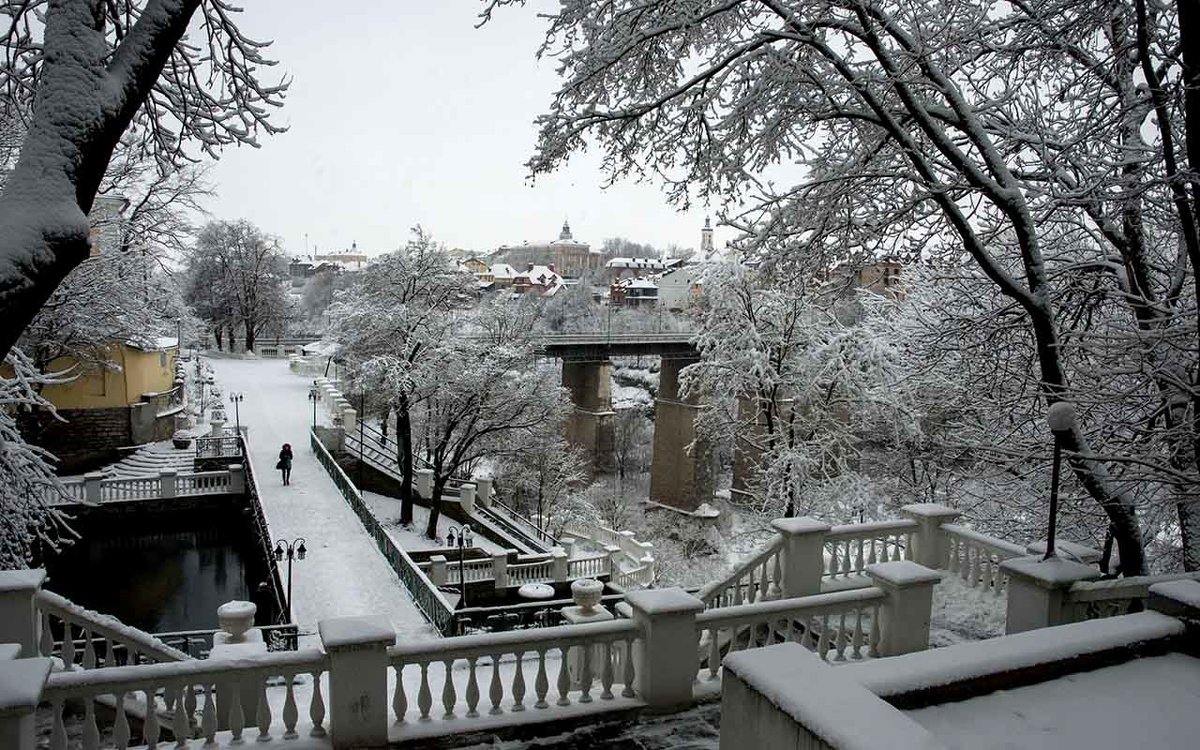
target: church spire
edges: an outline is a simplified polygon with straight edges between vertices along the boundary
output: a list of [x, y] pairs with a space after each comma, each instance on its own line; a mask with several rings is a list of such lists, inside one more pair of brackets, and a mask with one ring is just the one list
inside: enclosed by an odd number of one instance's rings
[[572, 236], [568, 221], [568, 220], [564, 218], [564, 222], [559, 237], [560, 240], [571, 240]]
[[702, 232], [701, 243], [699, 253], [702, 257], [707, 259], [714, 254], [713, 235], [710, 218], [706, 215], [705, 223]]

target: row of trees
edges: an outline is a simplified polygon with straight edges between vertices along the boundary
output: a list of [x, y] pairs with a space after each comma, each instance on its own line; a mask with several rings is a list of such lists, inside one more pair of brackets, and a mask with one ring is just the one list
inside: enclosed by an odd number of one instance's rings
[[[955, 269], [945, 284], [964, 305], [940, 331], [942, 351], [963, 359], [978, 398], [1011, 409], [1023, 444], [1035, 436], [1042, 450], [1017, 457], [1039, 468], [1052, 440], [1040, 416], [1059, 400], [1077, 403], [1080, 420], [1060, 437], [1074, 486], [1103, 514], [1119, 548], [1124, 573], [1146, 571], [1144, 510], [1131, 476], [1144, 477], [1173, 504], [1174, 526], [1186, 568], [1200, 568], [1200, 351], [1197, 318], [1200, 192], [1200, 20], [1193, 2], [1164, 5], [1138, 0], [925, 3], [908, 0], [757, 0], [646, 4], [636, 0], [565, 0], [550, 20], [542, 54], [556, 56], [564, 81], [544, 116], [532, 168], [550, 172], [586, 143], [600, 148], [612, 174], [660, 174], [670, 198], [684, 205], [698, 194], [741, 208], [722, 221], [745, 232], [740, 247], [784, 279], [807, 278], [841, 260], [889, 254]], [[980, 430], [974, 455], [1013, 458], [1007, 431]], [[486, 14], [521, 0], [494, 0]]]

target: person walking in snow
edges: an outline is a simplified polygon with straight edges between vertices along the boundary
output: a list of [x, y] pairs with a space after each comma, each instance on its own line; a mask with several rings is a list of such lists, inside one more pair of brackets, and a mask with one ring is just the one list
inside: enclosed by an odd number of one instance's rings
[[290, 484], [290, 479], [293, 457], [293, 453], [290, 444], [284, 443], [279, 454], [279, 460], [275, 468], [282, 470], [282, 481], [285, 486]]

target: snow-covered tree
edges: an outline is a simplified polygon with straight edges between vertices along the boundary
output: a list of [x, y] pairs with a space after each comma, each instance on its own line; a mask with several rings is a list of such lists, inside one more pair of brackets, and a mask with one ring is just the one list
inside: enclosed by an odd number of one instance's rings
[[[266, 83], [259, 74], [273, 63], [262, 55], [267, 44], [248, 38], [236, 25], [238, 9], [224, 0], [30, 0], [5, 4], [4, 42], [8, 53], [0, 67], [0, 105], [8, 116], [27, 117], [19, 159], [7, 178], [0, 200], [0, 350], [7, 354], [33, 316], [72, 269], [88, 257], [91, 226], [88, 217], [118, 143], [129, 132], [143, 151], [155, 154], [166, 173], [195, 159], [198, 152], [214, 157], [225, 144], [254, 144], [257, 133], [278, 131], [269, 119], [272, 109], [281, 103], [287, 82]], [[190, 27], [199, 40], [186, 39]]]
[[511, 496], [513, 507], [526, 517], [539, 519], [539, 526], [556, 538], [571, 524], [581, 525], [596, 517], [595, 511], [583, 497], [587, 484], [587, 464], [579, 450], [567, 444], [560, 431], [525, 431], [514, 436], [521, 443], [511, 446], [496, 478], [506, 495]]
[[222, 329], [228, 330], [231, 342], [235, 329], [240, 328], [244, 335], [246, 350], [253, 350], [257, 336], [270, 326], [279, 327], [289, 315], [290, 304], [287, 292], [289, 285], [285, 259], [276, 241], [247, 220], [210, 222], [202, 228], [187, 256], [189, 284], [186, 298], [200, 316], [212, 325], [220, 347]]
[[[1037, 387], [1023, 396], [1041, 410], [1060, 400], [1091, 399], [1070, 345], [1076, 321], [1056, 306], [1062, 295], [1097, 282], [1113, 292], [1105, 299], [1130, 308], [1149, 352], [1166, 319], [1170, 328], [1195, 329], [1194, 310], [1200, 205], [1195, 166], [1200, 163], [1200, 102], [1195, 93], [1198, 20], [1185, 2], [1169, 8], [1139, 1], [1104, 4], [964, 2], [934, 5], [906, 0], [785, 0], [646, 4], [636, 1], [565, 0], [552, 17], [542, 54], [557, 58], [564, 84], [541, 119], [534, 172], [550, 171], [588, 143], [598, 146], [613, 177], [656, 175], [679, 205], [710, 196], [741, 209], [721, 222], [743, 231], [739, 247], [760, 262], [780, 266], [895, 253], [909, 259], [962, 254], [1012, 306], [1014, 323], [1030, 335]], [[1126, 574], [1146, 569], [1136, 500], [1113, 477], [1116, 463], [1093, 442], [1104, 426], [1085, 414], [1063, 442], [1072, 476], [1110, 520]], [[1194, 429], [1200, 369], [1194, 344], [1181, 360], [1153, 364], [1163, 386], [1143, 410], [1161, 437], [1176, 433], [1169, 472], [1190, 476], [1178, 503], [1185, 549], [1197, 506], [1195, 460], [1182, 452], [1200, 453]], [[498, 0], [487, 5], [485, 17], [497, 6], [523, 3]]]

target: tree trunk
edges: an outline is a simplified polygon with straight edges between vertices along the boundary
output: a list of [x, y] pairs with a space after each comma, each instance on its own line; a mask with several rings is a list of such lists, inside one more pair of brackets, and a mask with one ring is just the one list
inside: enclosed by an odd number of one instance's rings
[[222, 327], [218, 325], [214, 327], [214, 336], [216, 344], [217, 351], [222, 351], [223, 345], [223, 338]]
[[449, 477], [443, 476], [440, 471], [435, 475], [434, 484], [432, 490], [433, 497], [431, 497], [429, 519], [425, 533], [428, 539], [436, 541], [440, 539], [437, 529], [440, 518], [440, 513], [441, 509], [440, 505], [443, 492], [446, 483]]
[[253, 318], [247, 318], [244, 320], [245, 338], [245, 350], [248, 352], [253, 352], [255, 344], [255, 324]]
[[401, 492], [401, 516], [400, 521], [402, 525], [412, 524], [413, 516], [414, 470], [411, 417], [406, 397], [396, 406], [397, 422], [396, 420], [397, 459], [400, 466], [402, 483]]

